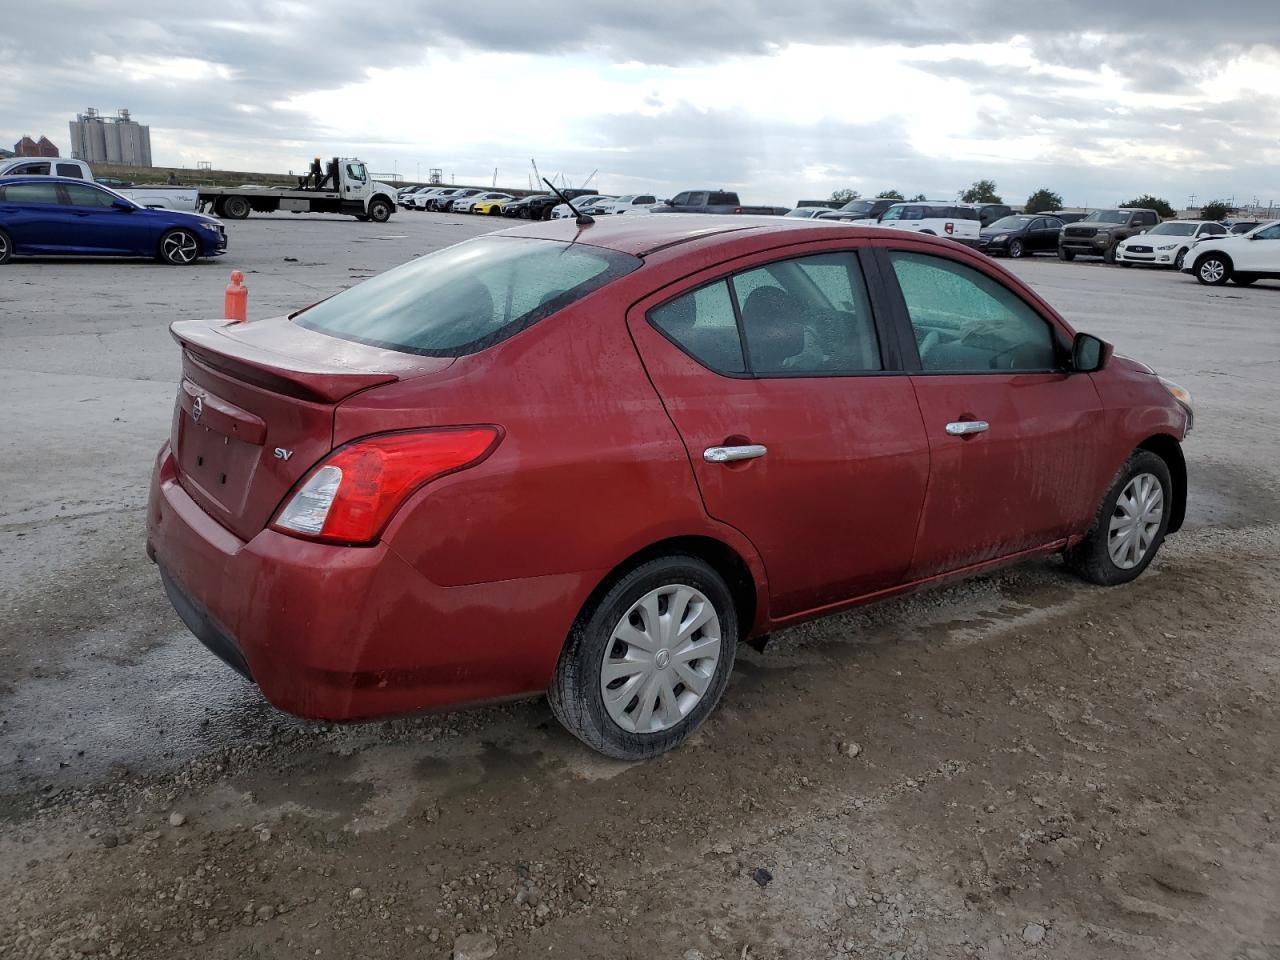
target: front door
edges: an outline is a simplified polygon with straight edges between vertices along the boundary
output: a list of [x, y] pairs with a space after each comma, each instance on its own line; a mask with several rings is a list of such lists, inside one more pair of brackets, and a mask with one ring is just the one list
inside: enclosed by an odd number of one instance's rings
[[1031, 225], [1028, 231], [1028, 248], [1035, 251], [1056, 251], [1061, 226], [1057, 221], [1042, 217], [1036, 219]]
[[873, 315], [859, 255], [830, 242], [745, 258], [728, 275], [723, 265], [707, 270], [639, 303], [627, 314], [630, 328], [648, 372], [684, 442], [708, 514], [746, 534], [762, 556], [769, 583], [770, 614], [775, 620], [898, 584], [907, 571], [928, 473], [928, 446], [910, 382], [880, 345], [886, 340]]
[[1248, 272], [1275, 273], [1280, 272], [1280, 224], [1276, 224], [1254, 232], [1250, 239], [1242, 240], [1232, 245], [1231, 254], [1236, 272]]
[[1049, 319], [991, 276], [932, 249], [886, 249], [884, 260], [890, 281], [896, 280], [918, 353], [920, 368], [912, 377], [931, 451], [930, 481], [909, 579], [922, 579], [1058, 541], [1083, 530], [1100, 493], [1096, 437], [1103, 426], [1102, 405], [1089, 375], [1065, 372], [1063, 339]]
[[68, 204], [67, 216], [61, 229], [61, 238], [64, 245], [86, 253], [109, 254], [142, 253], [153, 243], [144, 212], [140, 209], [126, 210], [114, 207], [115, 196], [95, 186], [83, 184], [61, 184], [62, 192]]

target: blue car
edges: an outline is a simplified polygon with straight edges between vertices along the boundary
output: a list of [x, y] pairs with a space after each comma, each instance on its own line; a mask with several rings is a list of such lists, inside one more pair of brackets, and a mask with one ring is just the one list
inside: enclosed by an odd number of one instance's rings
[[189, 265], [201, 257], [219, 256], [226, 251], [227, 241], [224, 227], [218, 219], [200, 214], [143, 207], [105, 187], [78, 179], [48, 176], [15, 176], [0, 179], [0, 265], [15, 256], [98, 256], [154, 258], [173, 265]]

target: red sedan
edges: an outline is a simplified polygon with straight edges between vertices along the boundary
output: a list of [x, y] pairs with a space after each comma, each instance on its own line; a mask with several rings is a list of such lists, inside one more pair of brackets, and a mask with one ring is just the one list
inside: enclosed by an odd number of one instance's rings
[[674, 215], [541, 224], [472, 239], [411, 262], [290, 316], [247, 323], [204, 321], [173, 324], [184, 362], [170, 439], [157, 456], [148, 512], [148, 547], [174, 605], [195, 635], [287, 712], [340, 721], [548, 691], [556, 716], [588, 745], [616, 757], [648, 757], [675, 746], [704, 720], [724, 691], [739, 642], [854, 605], [1037, 555], [1059, 553], [1090, 582], [1118, 585], [1139, 575], [1184, 516], [1187, 478], [1180, 445], [1193, 419], [1187, 393], [1068, 324], [1041, 298], [989, 259], [941, 238], [810, 221]]

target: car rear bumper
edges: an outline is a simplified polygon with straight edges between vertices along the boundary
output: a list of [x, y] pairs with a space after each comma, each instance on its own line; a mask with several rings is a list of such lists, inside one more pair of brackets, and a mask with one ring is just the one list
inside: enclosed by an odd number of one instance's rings
[[449, 588], [432, 583], [384, 543], [364, 548], [331, 546], [297, 539], [265, 529], [246, 543], [212, 519], [179, 485], [168, 443], [157, 458], [148, 505], [147, 552], [157, 564], [173, 607], [194, 635], [222, 660], [256, 683], [272, 705], [299, 716], [331, 720], [353, 720], [415, 712], [455, 704], [531, 694], [546, 689], [571, 623], [598, 577], [567, 574]]

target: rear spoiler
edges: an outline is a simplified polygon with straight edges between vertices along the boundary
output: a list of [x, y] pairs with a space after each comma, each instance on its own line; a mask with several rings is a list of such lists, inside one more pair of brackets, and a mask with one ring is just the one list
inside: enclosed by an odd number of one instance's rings
[[[194, 360], [215, 370], [272, 391], [312, 402], [335, 403], [363, 390], [400, 380], [398, 373], [355, 369], [344, 364], [343, 348], [346, 342], [320, 335], [312, 342], [303, 329], [292, 323], [264, 321], [249, 324], [225, 320], [176, 321], [170, 325], [171, 335]], [[362, 354], [358, 362], [367, 365], [369, 348], [351, 343], [352, 352]], [[289, 352], [273, 350], [278, 345]]]

